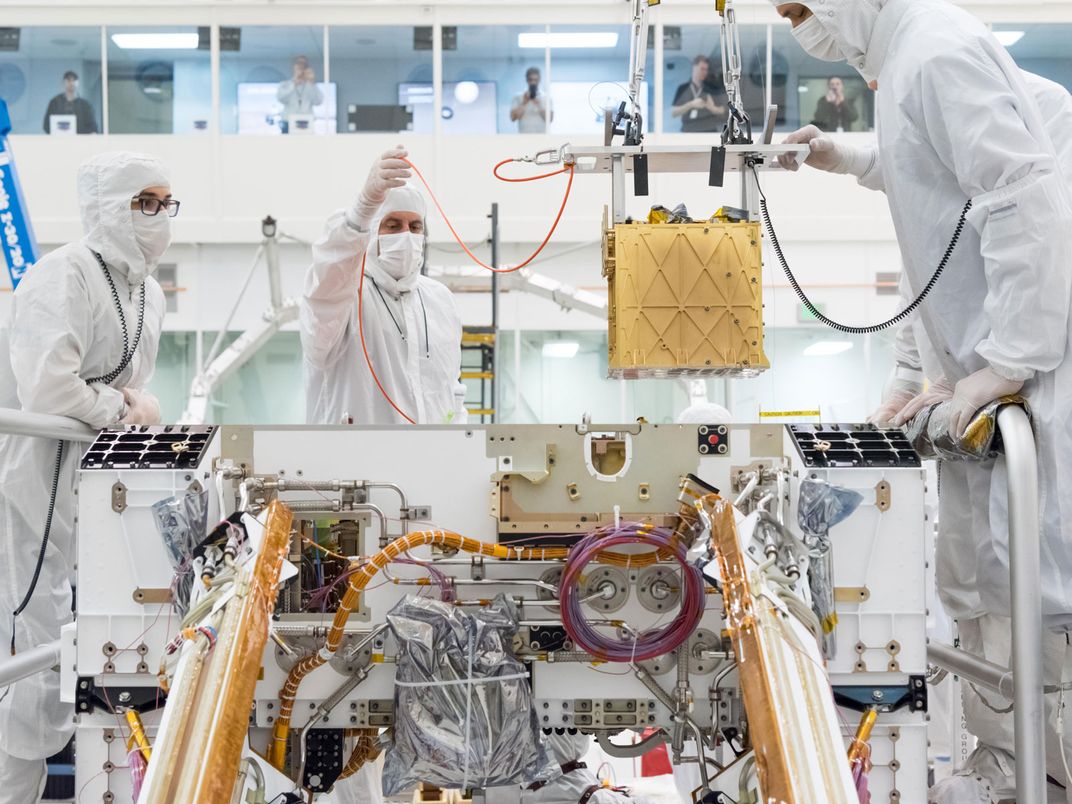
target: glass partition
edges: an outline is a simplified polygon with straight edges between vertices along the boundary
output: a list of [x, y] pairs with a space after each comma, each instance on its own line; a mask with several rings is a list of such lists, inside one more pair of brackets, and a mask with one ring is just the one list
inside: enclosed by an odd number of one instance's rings
[[[452, 43], [456, 49], [443, 49], [443, 132], [449, 134], [544, 133], [555, 117], [546, 74], [546, 26], [495, 26], [459, 26]], [[414, 130], [427, 130], [422, 118], [415, 117]]]
[[335, 131], [337, 96], [336, 83], [325, 81], [323, 56], [324, 26], [245, 26], [241, 28], [221, 28], [220, 81], [221, 132], [227, 134], [264, 135], [328, 133]]
[[772, 79], [776, 95], [780, 84], [785, 101], [784, 114], [779, 115], [779, 129], [792, 130], [813, 123], [825, 131], [860, 132], [874, 130], [874, 95], [858, 72], [847, 64], [826, 62], [814, 58], [805, 53], [793, 37], [789, 25], [778, 25], [773, 30], [773, 58]]
[[423, 33], [428, 29], [402, 26], [363, 27], [336, 26], [330, 29], [330, 78], [338, 88], [338, 131], [352, 133], [420, 130], [434, 131], [433, 58], [430, 39]]
[[107, 29], [108, 58], [109, 132], [117, 134], [181, 134], [209, 131], [212, 92], [209, 31], [192, 26], [169, 27], [138, 26], [134, 27], [111, 27]]
[[[603, 25], [599, 26], [552, 26], [543, 37], [550, 50], [551, 88], [554, 116], [548, 128], [551, 133], [602, 135], [604, 128], [604, 108], [617, 109], [622, 102], [627, 101], [630, 78], [630, 26]], [[645, 133], [653, 131], [654, 79], [654, 47], [649, 47], [644, 79], [639, 97]], [[544, 43], [538, 35], [531, 43], [536, 46]], [[514, 108], [525, 99], [514, 96]]]
[[20, 28], [0, 28], [0, 97], [7, 102], [14, 134], [48, 134], [56, 136], [99, 133], [101, 126], [101, 31], [99, 27], [24, 27]]

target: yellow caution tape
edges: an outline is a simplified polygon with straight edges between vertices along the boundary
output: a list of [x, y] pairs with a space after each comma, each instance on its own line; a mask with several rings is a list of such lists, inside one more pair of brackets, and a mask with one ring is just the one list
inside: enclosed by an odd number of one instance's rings
[[801, 411], [789, 411], [779, 412], [773, 411], [767, 412], [761, 411], [759, 415], [762, 418], [779, 418], [802, 417], [821, 417], [821, 411], [817, 410], [803, 410]]

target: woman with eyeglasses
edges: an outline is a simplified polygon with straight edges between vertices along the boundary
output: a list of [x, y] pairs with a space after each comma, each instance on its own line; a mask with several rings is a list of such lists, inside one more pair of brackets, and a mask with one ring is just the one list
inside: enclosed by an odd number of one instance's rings
[[[13, 295], [11, 312], [0, 334], [0, 407], [72, 417], [96, 429], [118, 424], [158, 424], [159, 404], [146, 387], [153, 373], [165, 307], [163, 291], [152, 275], [171, 240], [170, 222], [178, 210], [165, 166], [153, 156], [123, 152], [98, 155], [81, 166], [76, 179], [85, 236], [46, 255], [26, 273]], [[23, 436], [0, 436], [0, 650], [14, 654], [59, 639], [61, 626], [72, 620], [73, 488], [79, 452], [77, 444]], [[59, 673], [43, 672], [0, 690], [0, 802], [39, 801], [45, 782], [45, 759], [63, 749], [73, 733], [73, 706], [59, 701]]]

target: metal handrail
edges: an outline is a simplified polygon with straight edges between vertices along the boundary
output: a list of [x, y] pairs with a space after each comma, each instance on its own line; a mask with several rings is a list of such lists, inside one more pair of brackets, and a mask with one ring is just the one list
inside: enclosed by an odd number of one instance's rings
[[56, 667], [60, 661], [60, 640], [20, 652], [9, 658], [0, 660], [0, 689], [21, 680]]
[[998, 415], [998, 424], [1003, 439], [1008, 481], [1008, 507], [1011, 596], [1012, 663], [1014, 694], [1014, 715], [1017, 799], [1021, 801], [1041, 802], [1046, 800], [1046, 783], [1042, 653], [1041, 552], [1038, 468], [1036, 445], [1030, 421], [1023, 407], [1010, 405], [1003, 408]]
[[1041, 802], [1046, 800], [1044, 693], [1042, 662], [1041, 548], [1037, 451], [1033, 431], [1026, 411], [1020, 405], [1007, 405], [998, 412], [997, 422], [1004, 446], [1008, 481], [1009, 562], [1010, 566], [1012, 662], [1011, 670], [994, 664], [957, 648], [935, 643], [928, 646], [928, 659], [935, 664], [1013, 700], [1016, 766], [1015, 770], [1017, 801]]
[[36, 413], [9, 408], [0, 408], [0, 434], [4, 434], [39, 437], [86, 443], [93, 443], [100, 432], [78, 420], [68, 417]]

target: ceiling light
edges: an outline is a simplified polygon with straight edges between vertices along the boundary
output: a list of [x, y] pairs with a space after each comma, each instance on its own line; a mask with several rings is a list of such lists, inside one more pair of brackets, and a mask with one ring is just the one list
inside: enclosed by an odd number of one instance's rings
[[136, 33], [112, 34], [111, 39], [116, 46], [122, 49], [198, 49], [199, 37], [195, 31], [190, 33]]
[[542, 350], [543, 357], [554, 358], [571, 358], [575, 357], [579, 349], [579, 343], [575, 341], [561, 341], [557, 342], [548, 342], [543, 345]]
[[1012, 47], [1024, 37], [1025, 31], [1018, 31], [1012, 30], [1010, 31], [994, 31], [994, 36], [1001, 45], [1007, 48]]
[[820, 341], [804, 349], [803, 354], [809, 357], [821, 357], [837, 355], [854, 349], [854, 343], [847, 341]]
[[614, 48], [618, 45], [619, 34], [615, 32], [554, 32], [550, 33], [536, 32], [518, 33], [518, 47], [530, 49], [559, 48]]

